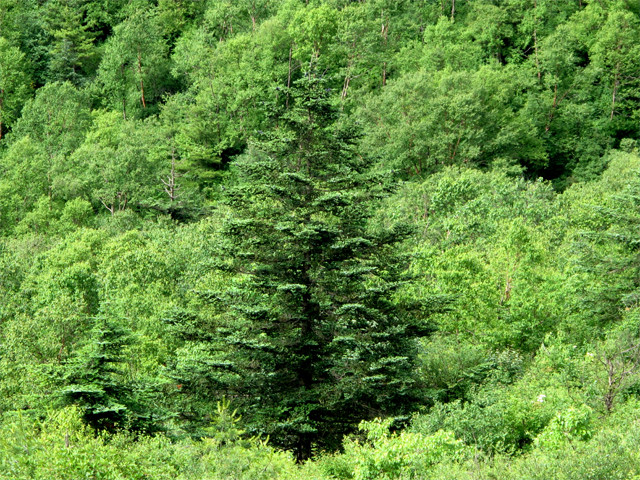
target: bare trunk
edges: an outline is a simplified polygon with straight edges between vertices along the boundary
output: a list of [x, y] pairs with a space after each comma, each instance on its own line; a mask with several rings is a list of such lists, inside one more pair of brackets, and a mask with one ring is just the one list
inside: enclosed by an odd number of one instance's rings
[[143, 108], [146, 108], [146, 104], [144, 90], [144, 86], [142, 74], [141, 58], [141, 54], [139, 50], [138, 51], [138, 58], [137, 56], [138, 64], [138, 73], [140, 76], [141, 102], [142, 101]]
[[[349, 86], [350, 81], [350, 77], [349, 73], [348, 73], [344, 80], [343, 87], [341, 95], [341, 100], [343, 101], [346, 99], [347, 93]], [[1, 134], [0, 137], [1, 139]]]
[[499, 302], [499, 305], [502, 305], [510, 300], [512, 287], [512, 280], [511, 276], [509, 272], [508, 273], [507, 271], [504, 291]]
[[[382, 31], [383, 43], [385, 51], [388, 43], [388, 30], [389, 26], [387, 22], [385, 24], [384, 13], [381, 14], [382, 26]], [[387, 68], [387, 62], [383, 62], [382, 75], [382, 86], [386, 86]]]
[[455, 17], [455, 0], [452, 0], [451, 18], [452, 21], [454, 21]]
[[4, 94], [4, 89], [0, 90], [0, 140], [2, 139], [2, 135], [3, 119], [4, 115], [3, 114]]
[[115, 210], [115, 206], [113, 203], [110, 207], [103, 199], [100, 199], [100, 201], [105, 208], [109, 211], [112, 216], [114, 215]]
[[[126, 94], [123, 93], [122, 102], [123, 119], [126, 121], [127, 117], [126, 116]], [[123, 83], [124, 81], [124, 64], [122, 64], [121, 67], [121, 76]]]
[[169, 175], [166, 180], [162, 179], [162, 183], [164, 184], [164, 189], [165, 193], [169, 196], [171, 203], [175, 202], [179, 196], [178, 191], [181, 187], [177, 183], [177, 179], [180, 175], [176, 172], [176, 164], [175, 147], [172, 147], [171, 158], [171, 169]]
[[292, 67], [292, 54], [293, 44], [292, 46], [291, 44], [289, 53], [288, 70], [287, 88], [286, 101], [286, 107], [288, 110], [289, 104], [289, 90], [291, 85]]
[[[50, 169], [47, 173], [47, 180], [48, 186], [47, 188], [48, 192], [49, 204], [49, 210], [52, 210], [52, 201], [53, 193], [51, 177], [51, 167]], [[52, 159], [50, 159], [50, 165], [52, 165]]]
[[118, 210], [123, 212], [126, 208], [128, 204], [128, 197], [126, 192], [120, 192], [117, 194], [118, 204]]
[[538, 21], [537, 12], [537, 0], [534, 0], [534, 28], [533, 35], [534, 43], [535, 59], [537, 71], [538, 80], [541, 81], [541, 72], [540, 68], [538, 52], [537, 35], [537, 25]]
[[463, 134], [464, 120], [460, 122], [460, 125], [461, 129], [451, 155], [450, 158], [452, 165], [454, 161], [457, 154], [458, 148], [460, 144]]
[[612, 96], [612, 103], [610, 116], [610, 120], [613, 120], [615, 109], [616, 97], [617, 93], [620, 83], [620, 64], [618, 63], [616, 67], [616, 74], [614, 80], [614, 84]]
[[604, 400], [606, 411], [610, 412], [613, 406], [617, 391], [617, 382], [615, 378], [616, 369], [612, 360], [610, 358], [606, 360], [607, 365], [608, 383], [607, 390], [604, 396]]
[[540, 81], [541, 79], [541, 72], [538, 53], [537, 35], [537, 31], [535, 29], [533, 33], [534, 41], [535, 59], [537, 71], [538, 80]]

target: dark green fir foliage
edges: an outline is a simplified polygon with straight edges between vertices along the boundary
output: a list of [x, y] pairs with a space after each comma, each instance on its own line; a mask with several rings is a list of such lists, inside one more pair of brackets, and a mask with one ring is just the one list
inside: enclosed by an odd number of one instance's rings
[[52, 81], [68, 81], [75, 85], [81, 85], [87, 78], [87, 66], [92, 63], [92, 57], [95, 57], [95, 49], [94, 45], [95, 35], [91, 30], [91, 25], [87, 23], [87, 10], [88, 6], [86, 1], [68, 0], [51, 0], [45, 4], [44, 10], [46, 31], [52, 37], [49, 49], [49, 56], [48, 75]]
[[60, 392], [63, 404], [73, 404], [82, 408], [84, 420], [94, 429], [113, 431], [122, 428], [130, 428], [134, 430], [147, 430], [151, 420], [149, 411], [144, 407], [141, 399], [144, 395], [143, 390], [126, 380], [122, 367], [126, 360], [124, 349], [131, 343], [131, 335], [129, 331], [114, 321], [98, 316], [88, 342], [85, 346], [77, 351], [73, 359], [67, 364], [64, 379], [66, 385]]
[[331, 105], [325, 81], [311, 73], [295, 83], [290, 93], [289, 108], [275, 116], [276, 129], [255, 144], [236, 162], [236, 180], [227, 198], [232, 213], [223, 231], [237, 281], [216, 296], [220, 312], [218, 332], [226, 337], [235, 366], [241, 377], [235, 391], [252, 432], [270, 434], [273, 441], [295, 450], [299, 458], [309, 458], [312, 447], [337, 448], [340, 438], [364, 418], [406, 414], [415, 406], [416, 388], [413, 377], [417, 338], [429, 332], [425, 319], [410, 315], [411, 308], [393, 303], [394, 292], [403, 284], [402, 273], [407, 263], [396, 254], [398, 244], [410, 232], [401, 226], [376, 232], [367, 227], [377, 200], [386, 195], [388, 180], [367, 173], [368, 163], [356, 146], [357, 135], [352, 128], [341, 125], [337, 109]]
[[593, 337], [607, 328], [620, 323], [625, 314], [638, 307], [640, 279], [640, 243], [638, 239], [640, 225], [640, 176], [637, 172], [638, 158], [633, 154], [614, 152], [609, 155], [610, 169], [602, 178], [611, 183], [612, 176], [625, 179], [606, 192], [606, 196], [596, 200], [589, 198], [589, 203], [585, 202], [585, 215], [574, 220], [577, 230], [571, 240], [571, 254], [569, 261], [570, 284], [576, 288], [567, 303], [572, 306], [573, 314], [570, 326], [572, 330], [577, 330], [578, 325], [585, 324], [590, 328], [588, 338]]

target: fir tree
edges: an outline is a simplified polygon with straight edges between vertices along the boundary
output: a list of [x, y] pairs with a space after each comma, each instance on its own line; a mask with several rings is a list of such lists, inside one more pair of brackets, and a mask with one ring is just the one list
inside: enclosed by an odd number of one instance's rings
[[130, 333], [120, 325], [103, 317], [97, 317], [88, 343], [80, 349], [66, 367], [65, 378], [66, 385], [60, 392], [63, 404], [77, 404], [83, 411], [84, 420], [93, 428], [107, 430], [127, 427], [136, 430], [149, 430], [151, 426], [151, 415], [141, 399], [144, 390], [127, 381], [124, 377], [121, 366], [125, 361], [124, 349], [131, 341]]
[[249, 432], [270, 434], [273, 441], [296, 451], [299, 459], [309, 458], [313, 447], [335, 448], [344, 434], [352, 430], [361, 419], [409, 413], [415, 404], [416, 388], [413, 374], [417, 339], [430, 331], [423, 317], [411, 315], [412, 309], [393, 300], [395, 291], [401, 286], [406, 260], [396, 254], [397, 244], [411, 232], [402, 226], [375, 232], [369, 224], [377, 201], [388, 194], [387, 179], [368, 173], [369, 162], [357, 151], [358, 136], [353, 128], [341, 124], [338, 110], [331, 104], [324, 80], [311, 73], [297, 82], [292, 89], [290, 107], [276, 116], [277, 129], [256, 143], [235, 165], [236, 179], [227, 200], [232, 213], [224, 229], [227, 258], [231, 258], [237, 282], [215, 296], [221, 313], [214, 328], [229, 346], [229, 357], [241, 379], [233, 387], [235, 396], [243, 403], [241, 409], [249, 421]]

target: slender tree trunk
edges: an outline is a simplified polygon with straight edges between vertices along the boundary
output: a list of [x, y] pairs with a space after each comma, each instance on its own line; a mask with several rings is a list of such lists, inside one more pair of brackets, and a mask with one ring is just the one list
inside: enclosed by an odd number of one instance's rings
[[298, 440], [297, 453], [296, 458], [297, 462], [301, 463], [307, 460], [311, 457], [312, 451], [312, 441], [311, 437], [307, 434], [300, 434]]
[[127, 208], [128, 202], [128, 197], [126, 192], [119, 192], [117, 196], [118, 200], [118, 209], [119, 211], [123, 211]]
[[256, 6], [255, 2], [252, 2], [251, 9], [251, 13], [250, 15], [252, 23], [252, 31], [255, 32], [256, 28]]
[[[51, 166], [49, 170], [47, 173], [47, 181], [48, 185], [47, 189], [48, 191], [49, 205], [49, 210], [52, 210], [52, 201], [53, 193], [51, 175]], [[50, 166], [53, 163], [51, 157], [50, 159]]]
[[463, 134], [464, 120], [462, 120], [460, 124], [460, 134], [459, 134], [455, 145], [453, 149], [453, 151], [450, 157], [452, 165], [454, 161], [457, 154], [458, 148], [460, 144]]
[[[384, 13], [381, 14], [382, 26], [382, 33], [384, 50], [386, 51], [386, 49], [388, 42], [388, 30], [389, 26], [387, 22], [385, 24]], [[387, 61], [383, 62], [382, 75], [382, 86], [386, 86], [387, 68]]]
[[100, 201], [105, 208], [110, 212], [111, 216], [115, 215], [114, 214], [115, 208], [115, 204], [112, 204], [110, 207], [101, 197]]
[[538, 51], [537, 32], [538, 17], [537, 14], [537, 0], [534, 0], [534, 27], [533, 36], [534, 42], [535, 60], [537, 71], [538, 80], [541, 81], [541, 73], [539, 59]]
[[290, 97], [289, 90], [291, 85], [292, 69], [292, 55], [293, 43], [290, 47], [288, 65], [288, 75], [287, 84], [286, 105], [287, 110], [289, 107], [289, 95]]
[[[349, 74], [348, 73], [344, 80], [341, 98], [344, 101], [346, 99], [348, 88], [349, 88], [350, 78]], [[0, 122], [0, 128], [1, 126], [1, 120]], [[1, 137], [1, 132], [0, 134], [0, 139]]]
[[620, 63], [618, 62], [616, 66], [616, 73], [614, 79], [614, 83], [612, 97], [612, 103], [610, 116], [610, 120], [613, 120], [615, 109], [616, 98], [617, 94], [620, 84]]
[[538, 51], [537, 34], [537, 30], [534, 29], [533, 35], [534, 39], [535, 60], [536, 64], [538, 80], [540, 81], [541, 79], [541, 71], [540, 67]]
[[[126, 116], [126, 94], [127, 93], [123, 92], [122, 101], [122, 106], [123, 118], [126, 122], [127, 117]], [[125, 79], [124, 72], [125, 65], [123, 63], [121, 66], [121, 78], [124, 84]]]
[[455, 19], [455, 0], [452, 0], [451, 18], [452, 21], [456, 20]]
[[0, 91], [0, 141], [2, 138], [2, 132], [4, 113], [3, 107], [4, 101], [4, 89], [3, 89], [1, 90]]
[[138, 49], [138, 54], [137, 58], [138, 62], [138, 73], [140, 76], [141, 102], [142, 101], [143, 108], [146, 108], [146, 104], [144, 90], [144, 86], [142, 74], [141, 58], [141, 54], [139, 50]]
[[341, 95], [341, 99], [343, 102], [346, 98], [348, 91], [350, 83], [351, 77], [351, 63], [348, 68], [348, 70], [343, 83], [343, 87]]
[[171, 169], [169, 175], [166, 180], [162, 179], [162, 183], [164, 184], [164, 190], [169, 197], [172, 204], [177, 200], [178, 196], [179, 185], [177, 183], [177, 179], [180, 175], [176, 172], [176, 165], [175, 146], [172, 146], [171, 157]]

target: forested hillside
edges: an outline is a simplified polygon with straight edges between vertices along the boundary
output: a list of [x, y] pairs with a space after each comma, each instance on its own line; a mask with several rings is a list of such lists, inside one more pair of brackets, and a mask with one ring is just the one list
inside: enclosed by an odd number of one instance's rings
[[640, 4], [625, 0], [0, 0], [0, 479], [356, 479], [632, 479], [640, 473]]

